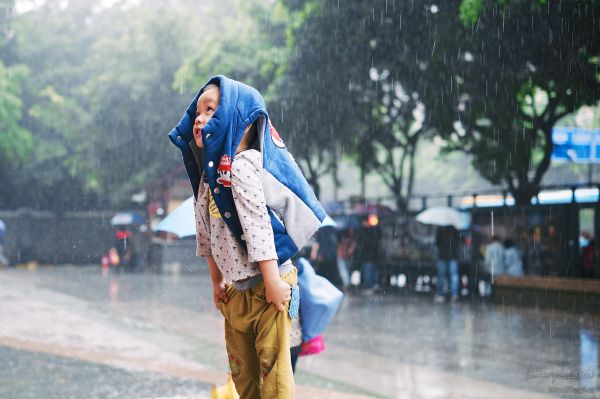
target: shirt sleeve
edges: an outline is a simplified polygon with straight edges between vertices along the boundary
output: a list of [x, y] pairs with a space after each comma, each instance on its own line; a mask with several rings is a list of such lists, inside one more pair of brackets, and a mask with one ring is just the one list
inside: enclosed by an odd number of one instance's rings
[[247, 245], [248, 258], [249, 262], [277, 259], [274, 237], [269, 214], [267, 208], [263, 188], [262, 165], [262, 156], [259, 151], [250, 149], [242, 152], [236, 156], [231, 166], [232, 192], [235, 205], [244, 235], [244, 239]]
[[194, 208], [196, 231], [196, 256], [203, 257], [212, 256], [210, 240], [210, 224], [208, 210], [208, 187], [204, 187], [204, 183], [200, 182], [201, 186], [205, 190], [200, 191], [198, 200], [194, 199]]

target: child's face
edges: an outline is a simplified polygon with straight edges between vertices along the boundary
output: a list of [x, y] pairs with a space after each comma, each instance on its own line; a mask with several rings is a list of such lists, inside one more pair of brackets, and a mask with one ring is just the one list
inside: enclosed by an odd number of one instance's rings
[[203, 148], [203, 145], [201, 132], [211, 118], [219, 104], [220, 92], [219, 88], [215, 87], [211, 87], [202, 93], [197, 102], [196, 117], [194, 121], [193, 132], [194, 139], [196, 144], [199, 148]]

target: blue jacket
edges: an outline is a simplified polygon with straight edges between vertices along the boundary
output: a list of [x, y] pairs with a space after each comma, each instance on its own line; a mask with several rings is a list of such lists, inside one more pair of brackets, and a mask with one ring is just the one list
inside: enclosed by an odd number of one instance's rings
[[247, 127], [256, 121], [260, 148], [263, 159], [263, 187], [266, 203], [271, 220], [279, 264], [283, 263], [298, 252], [319, 227], [326, 214], [293, 158], [270, 123], [263, 98], [256, 89], [223, 76], [215, 76], [205, 84], [217, 84], [220, 88], [220, 102], [214, 114], [202, 131], [204, 149], [200, 150], [194, 143], [192, 130], [195, 117], [197, 101], [202, 91], [202, 88], [193, 100], [179, 123], [169, 134], [169, 138], [182, 152], [183, 159], [196, 199], [198, 195], [200, 180], [203, 170], [215, 202], [229, 229], [236, 237], [242, 246], [246, 248], [242, 228], [235, 207], [229, 181], [228, 170], [235, 157], [235, 152]]

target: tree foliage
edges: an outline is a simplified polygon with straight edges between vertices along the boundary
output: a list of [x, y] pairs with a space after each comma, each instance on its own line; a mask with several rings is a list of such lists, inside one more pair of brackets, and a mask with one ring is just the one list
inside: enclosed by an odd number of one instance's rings
[[126, 206], [131, 195], [153, 179], [179, 166], [180, 159], [165, 137], [202, 83], [214, 74], [223, 73], [257, 87], [266, 98], [271, 117], [317, 192], [321, 175], [338, 172], [340, 158], [354, 159], [364, 173], [378, 173], [402, 208], [411, 194], [414, 175], [414, 159], [418, 142], [434, 131], [446, 141], [445, 151], [461, 151], [473, 156], [475, 168], [489, 181], [507, 186], [520, 204], [535, 195], [550, 164], [552, 126], [563, 116], [599, 99], [600, 2], [525, 0], [449, 0], [438, 5], [425, 0], [401, 1], [386, 0], [343, 2], [328, 0], [282, 0], [270, 2], [175, 0], [167, 8], [155, 3], [46, 0], [31, 11], [0, 20], [4, 34], [0, 52], [0, 178], [0, 203], [2, 207], [32, 206], [60, 210]]
[[19, 125], [23, 115], [22, 86], [23, 82], [27, 77], [29, 73], [27, 67], [22, 65], [7, 67], [0, 61], [0, 160], [2, 160], [4, 168], [11, 164], [23, 162], [27, 157], [32, 146], [32, 140], [31, 133]]
[[[442, 42], [443, 56], [433, 60], [448, 71], [444, 74], [445, 86], [440, 80], [441, 95], [452, 100], [452, 108], [444, 107], [436, 123], [442, 134], [450, 139], [448, 149], [464, 151], [475, 156], [475, 166], [482, 175], [493, 183], [502, 183], [507, 186], [519, 204], [528, 204], [531, 198], [538, 193], [542, 179], [550, 165], [553, 148], [552, 129], [558, 120], [585, 104], [593, 104], [600, 99], [600, 84], [598, 70], [600, 58], [600, 42], [596, 39], [600, 33], [600, 3], [596, 1], [586, 2], [571, 1], [555, 2], [529, 0], [489, 1], [463, 1], [460, 10], [461, 21], [468, 23], [460, 29], [459, 41], [448, 29], [439, 36], [453, 39]], [[452, 18], [453, 10], [448, 10], [448, 18]]]
[[22, 86], [29, 73], [28, 68], [22, 65], [8, 67], [0, 60], [0, 181], [4, 183], [0, 185], [0, 198], [6, 198], [12, 195], [20, 184], [18, 180], [13, 179], [14, 174], [18, 172], [24, 165], [32, 150], [33, 144], [32, 134], [21, 125], [23, 114]]
[[128, 206], [130, 195], [140, 190], [153, 178], [169, 171], [178, 165], [177, 154], [169, 146], [166, 133], [178, 120], [189, 99], [172, 89], [173, 77], [192, 39], [183, 21], [187, 20], [182, 12], [167, 11], [159, 6], [130, 6], [124, 1], [107, 8], [99, 1], [62, 2], [48, 1], [37, 9], [11, 19], [16, 35], [2, 49], [2, 57], [8, 65], [25, 64], [30, 71], [21, 96], [23, 115], [20, 126], [32, 133], [32, 149], [21, 166], [14, 168], [4, 180], [13, 191], [3, 193], [0, 202], [5, 207], [27, 206], [48, 208], [60, 211], [96, 207]]
[[[294, 53], [289, 65], [282, 100], [294, 141], [294, 146], [299, 146], [301, 154], [313, 154], [303, 156], [308, 174], [313, 180], [336, 167], [341, 151], [358, 164], [363, 176], [370, 172], [378, 174], [394, 196], [400, 208], [404, 208], [412, 191], [414, 176], [414, 158], [418, 142], [429, 129], [427, 125], [429, 109], [422, 101], [420, 93], [429, 87], [413, 56], [409, 61], [404, 56], [406, 44], [411, 44], [419, 37], [418, 49], [425, 46], [430, 36], [426, 19], [431, 15], [426, 7], [416, 9], [408, 3], [378, 1], [374, 2], [345, 2], [324, 1], [297, 32]], [[406, 73], [398, 74], [399, 67], [407, 64]]]

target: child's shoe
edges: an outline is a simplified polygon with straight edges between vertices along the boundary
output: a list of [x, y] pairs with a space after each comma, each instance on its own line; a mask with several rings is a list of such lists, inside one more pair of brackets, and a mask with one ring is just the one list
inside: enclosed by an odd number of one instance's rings
[[219, 386], [214, 386], [211, 390], [211, 399], [239, 399], [239, 396], [236, 390], [236, 388], [230, 375], [226, 384]]

